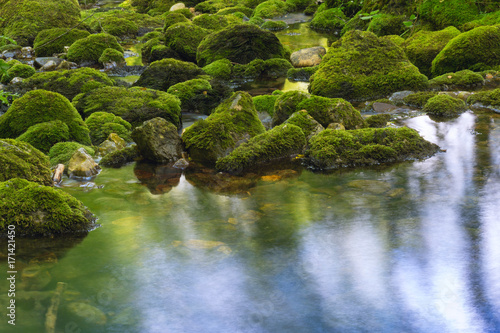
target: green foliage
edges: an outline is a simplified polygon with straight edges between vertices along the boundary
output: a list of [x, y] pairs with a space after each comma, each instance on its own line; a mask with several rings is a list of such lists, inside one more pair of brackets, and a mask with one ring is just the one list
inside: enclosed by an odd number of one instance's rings
[[44, 57], [53, 56], [54, 54], [63, 53], [64, 51], [64, 46], [68, 46], [72, 45], [75, 41], [86, 37], [90, 35], [88, 31], [74, 29], [68, 32], [68, 29], [64, 28], [54, 28], [42, 30], [38, 33], [34, 41], [34, 48], [36, 55], [40, 57]]
[[106, 48], [103, 52], [98, 61], [102, 64], [114, 62], [118, 64], [123, 63], [125, 63], [125, 59], [123, 53], [115, 49], [111, 48]]
[[131, 142], [130, 133], [132, 127], [131, 124], [120, 117], [108, 112], [93, 112], [85, 121], [85, 122], [90, 131], [90, 137], [93, 145], [97, 146], [107, 139], [110, 133], [115, 133], [125, 140]]
[[44, 153], [48, 153], [51, 147], [55, 144], [59, 142], [69, 141], [69, 129], [67, 125], [63, 122], [59, 120], [55, 120], [36, 124], [28, 128], [24, 133], [19, 136], [16, 140], [26, 142]]
[[95, 150], [88, 146], [80, 144], [76, 142], [59, 142], [52, 146], [49, 151], [48, 155], [50, 159], [50, 165], [55, 166], [58, 164], [63, 164], [67, 167], [71, 158], [76, 151], [81, 148], [84, 148], [89, 155], [94, 156], [95, 154]]
[[316, 13], [311, 21], [310, 26], [312, 29], [332, 31], [341, 30], [344, 26], [348, 20], [340, 8], [332, 8]]
[[447, 73], [440, 76], [436, 77], [429, 81], [430, 87], [439, 89], [443, 88], [450, 89], [470, 89], [474, 87], [479, 87], [484, 85], [484, 80], [481, 74], [473, 72], [469, 70], [464, 70], [454, 73]]
[[169, 27], [165, 32], [165, 45], [179, 54], [182, 60], [193, 62], [196, 62], [196, 55], [198, 46], [205, 36], [209, 35], [211, 31], [210, 31], [192, 23], [178, 23]]
[[18, 94], [9, 92], [8, 91], [0, 90], [0, 103], [6, 105], [6, 106], [10, 106], [13, 100], [19, 96]]
[[68, 51], [67, 55], [67, 59], [70, 61], [79, 63], [84, 62], [97, 63], [104, 50], [108, 48], [112, 48], [120, 52], [124, 52], [123, 48], [119, 45], [115, 37], [109, 34], [103, 33], [94, 34], [84, 38], [78, 40], [71, 45]]
[[381, 10], [375, 10], [368, 13], [360, 13], [360, 19], [363, 20], [370, 20], [375, 19], [381, 16], [383, 14], [378, 12]]
[[466, 110], [466, 105], [464, 101], [446, 94], [439, 94], [429, 99], [422, 110], [427, 113], [435, 116], [444, 117], [452, 117], [456, 116], [462, 112]]
[[27, 78], [35, 74], [35, 72], [36, 72], [34, 68], [28, 65], [24, 64], [16, 64], [12, 66], [2, 75], [0, 82], [4, 84], [8, 83], [15, 77]]

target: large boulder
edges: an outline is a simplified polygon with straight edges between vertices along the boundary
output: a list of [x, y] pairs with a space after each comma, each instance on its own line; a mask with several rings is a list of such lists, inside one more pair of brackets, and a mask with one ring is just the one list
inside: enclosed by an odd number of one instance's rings
[[252, 137], [265, 131], [253, 104], [252, 98], [248, 93], [239, 91], [235, 93], [228, 99], [220, 104], [206, 120], [199, 120], [185, 130], [182, 137], [186, 147], [192, 159], [195, 161], [209, 165], [214, 165], [217, 159], [227, 155], [235, 148]]
[[34, 147], [38, 149], [44, 153], [48, 153], [51, 147], [55, 144], [59, 142], [69, 141], [69, 129], [67, 125], [63, 122], [59, 120], [54, 121], [46, 122], [36, 124], [30, 127], [22, 134], [16, 139], [19, 141], [23, 141], [29, 143]]
[[396, 45], [389, 39], [377, 36], [370, 32], [353, 30], [348, 32], [339, 40], [332, 44], [317, 71], [310, 79], [309, 91], [314, 94], [326, 97], [338, 97], [350, 100], [361, 100], [374, 99], [385, 96], [394, 92], [404, 90], [421, 90], [427, 88], [428, 83], [427, 77], [419, 72], [417, 68], [408, 60], [402, 48]]
[[15, 140], [9, 139], [0, 140], [0, 181], [5, 181], [14, 178], [20, 178], [45, 185], [52, 185], [52, 174], [47, 156], [29, 144]]
[[101, 56], [105, 49], [112, 48], [123, 53], [124, 51], [114, 36], [104, 33], [100, 33], [98, 34], [93, 34], [78, 40], [71, 45], [67, 54], [67, 59], [72, 62], [87, 65], [93, 65], [98, 63]]
[[0, 83], [6, 84], [10, 83], [12, 79], [16, 77], [23, 78], [28, 78], [34, 75], [36, 71], [35, 70], [34, 68], [28, 65], [19, 63], [17, 63], [13, 65], [4, 73], [3, 74], [0, 79]]
[[198, 46], [205, 36], [209, 35], [211, 31], [191, 23], [178, 23], [169, 27], [164, 33], [165, 45], [176, 52], [180, 56], [182, 60], [193, 62], [196, 62], [196, 55]]
[[59, 189], [38, 184], [22, 179], [16, 178], [0, 183], [0, 233], [6, 234], [9, 225], [15, 225], [16, 237], [28, 236], [28, 237], [57, 235], [62, 234], [85, 233], [95, 227], [95, 216], [77, 199]]
[[72, 45], [75, 41], [86, 37], [90, 35], [89, 31], [74, 29], [69, 31], [65, 28], [53, 28], [43, 30], [38, 33], [34, 41], [34, 49], [38, 57], [50, 57], [55, 54], [64, 52], [64, 47]]
[[296, 51], [291, 54], [290, 58], [291, 62], [294, 67], [308, 67], [315, 66], [321, 63], [322, 58], [326, 53], [326, 49], [321, 46], [316, 46], [318, 47], [307, 48]]
[[141, 155], [148, 160], [159, 163], [163, 163], [174, 162], [181, 157], [182, 151], [182, 142], [176, 126], [162, 118], [154, 118], [144, 122], [142, 126], [135, 128], [132, 133], [132, 137], [136, 144]]
[[288, 58], [288, 54], [279, 40], [272, 32], [260, 29], [258, 26], [250, 24], [242, 24], [238, 25], [234, 25], [214, 33], [208, 36], [199, 44], [197, 52], [197, 63], [202, 67], [217, 60], [225, 58], [237, 63], [246, 64], [255, 59]]
[[30, 127], [36, 124], [50, 121], [59, 120], [63, 122], [68, 126], [69, 134], [69, 139], [84, 144], [90, 144], [89, 130], [83, 121], [80, 115], [67, 98], [57, 93], [40, 89], [31, 91], [14, 101], [8, 110], [0, 119], [0, 137], [5, 138], [15, 138], [24, 133]]
[[130, 123], [124, 120], [120, 117], [108, 112], [95, 112], [90, 115], [85, 121], [85, 122], [89, 129], [90, 133], [90, 137], [93, 145], [98, 145], [102, 143], [111, 133], [115, 133], [127, 141], [131, 141], [130, 135], [130, 131], [132, 127]]

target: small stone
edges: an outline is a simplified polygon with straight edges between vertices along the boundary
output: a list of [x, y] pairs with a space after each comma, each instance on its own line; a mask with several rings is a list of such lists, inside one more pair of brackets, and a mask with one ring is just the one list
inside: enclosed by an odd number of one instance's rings
[[184, 3], [177, 3], [173, 5], [172, 5], [170, 9], [170, 11], [174, 11], [182, 9], [185, 9], [186, 7]]
[[51, 60], [46, 63], [39, 69], [42, 71], [52, 71], [56, 69], [57, 67], [57, 63]]
[[345, 126], [343, 124], [337, 123], [330, 123], [327, 128], [328, 129], [341, 130], [345, 130]]
[[74, 153], [69, 162], [68, 170], [70, 177], [84, 177], [84, 178], [93, 176], [99, 173], [100, 168], [90, 155], [86, 152], [84, 148], [80, 148]]
[[387, 112], [391, 111], [397, 108], [396, 106], [391, 104], [378, 102], [374, 102], [372, 106], [374, 111], [378, 113]]
[[292, 53], [290, 57], [291, 62], [294, 67], [310, 67], [315, 66], [321, 63], [323, 57], [326, 53], [326, 48], [319, 46], [318, 47], [306, 48]]
[[23, 78], [19, 77], [14, 77], [10, 82], [11, 86], [13, 84], [18, 84], [22, 82], [23, 80]]

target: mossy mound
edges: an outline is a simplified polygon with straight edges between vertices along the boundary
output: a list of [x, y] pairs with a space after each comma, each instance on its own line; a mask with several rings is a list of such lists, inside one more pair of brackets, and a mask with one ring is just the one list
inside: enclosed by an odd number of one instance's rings
[[22, 134], [30, 127], [36, 124], [56, 120], [60, 120], [68, 125], [69, 133], [69, 139], [84, 144], [90, 144], [89, 130], [83, 121], [80, 115], [67, 98], [57, 93], [39, 89], [31, 91], [21, 97], [16, 99], [8, 110], [0, 119], [0, 136], [4, 138], [15, 138]]
[[386, 127], [391, 118], [391, 114], [376, 114], [366, 118], [366, 122], [369, 128], [382, 128]]
[[112, 63], [121, 64], [125, 63], [125, 61], [124, 54], [117, 50], [110, 48], [106, 48], [101, 55], [98, 60], [100, 64]]
[[366, 30], [369, 24], [369, 20], [364, 20], [360, 18], [362, 17], [361, 12], [352, 17], [348, 22], [347, 20], [347, 22], [343, 28], [340, 33], [341, 36], [345, 35], [348, 31], [357, 30]]
[[500, 25], [488, 26], [479, 27], [461, 34], [449, 41], [447, 45], [443, 48], [433, 61], [431, 71], [433, 76], [438, 76], [446, 73], [455, 72], [465, 69], [469, 69], [477, 71], [481, 71], [500, 64]]
[[217, 31], [226, 28], [229, 24], [228, 19], [224, 16], [220, 15], [204, 14], [200, 14], [202, 15], [195, 16], [192, 21], [193, 23], [194, 24], [202, 28], [207, 29], [214, 31]]
[[167, 91], [172, 85], [192, 79], [196, 78], [200, 75], [206, 74], [195, 64], [174, 59], [161, 59], [163, 60], [156, 61], [150, 64], [141, 75], [139, 79], [134, 84], [134, 86], [144, 87], [158, 90]]
[[73, 0], [60, 0], [56, 1], [48, 0], [2, 0], [0, 3], [0, 16], [2, 20], [0, 23], [0, 30], [4, 36], [8, 36], [16, 40], [19, 45], [26, 46], [32, 45], [35, 38], [39, 32], [45, 29], [56, 28], [70, 28], [76, 25], [80, 19], [80, 9], [77, 1]]
[[58, 164], [63, 164], [67, 167], [71, 158], [76, 151], [81, 148], [84, 148], [87, 153], [92, 156], [95, 155], [95, 151], [93, 148], [74, 142], [60, 142], [51, 147], [48, 155], [50, 159], [50, 165], [55, 166]]
[[[163, 42], [162, 41], [162, 36], [160, 36], [148, 40], [140, 46], [142, 61], [145, 62], [152, 62], [152, 54], [153, 48], [160, 46], [164, 46]], [[170, 57], [173, 58], [177, 57], [176, 53], [174, 57]]]
[[124, 52], [123, 48], [118, 43], [116, 37], [106, 33], [99, 33], [90, 35], [73, 43], [70, 47], [67, 54], [67, 60], [78, 63], [97, 64], [100, 57], [105, 49], [112, 48], [120, 52]]
[[64, 46], [68, 46], [72, 45], [75, 41], [86, 37], [90, 35], [89, 31], [75, 29], [68, 32], [68, 29], [64, 28], [54, 28], [52, 29], [46, 29], [39, 32], [36, 37], [34, 41], [34, 49], [38, 57], [47, 57], [55, 55], [53, 54], [64, 53]]
[[304, 100], [308, 99], [311, 95], [307, 93], [300, 91], [288, 91], [283, 94], [279, 95], [274, 105], [273, 120], [272, 122], [274, 126], [281, 124], [289, 118], [294, 112], [299, 111], [298, 104]]
[[385, 13], [382, 13], [371, 19], [369, 24], [366, 30], [372, 32], [378, 36], [395, 35], [401, 35], [405, 28], [404, 24], [405, 18], [403, 15], [393, 15]]
[[90, 131], [90, 137], [93, 145], [97, 146], [107, 139], [111, 133], [115, 133], [126, 141], [131, 141], [130, 132], [132, 127], [130, 123], [124, 120], [120, 117], [108, 112], [93, 112], [85, 121], [85, 122]]
[[442, 117], [453, 117], [458, 115], [466, 110], [466, 105], [464, 101], [446, 94], [440, 94], [433, 97], [428, 100], [423, 109], [423, 111], [431, 115]]
[[217, 170], [237, 174], [253, 170], [263, 164], [268, 163], [274, 160], [280, 160], [290, 158], [292, 155], [301, 153], [306, 143], [306, 138], [301, 128], [292, 124], [283, 124], [252, 138], [247, 142], [239, 146], [228, 155], [217, 160], [216, 166]]
[[215, 14], [216, 13], [220, 10], [230, 7], [234, 5], [234, 2], [231, 0], [209, 0], [201, 2], [195, 5], [195, 7], [196, 12]]
[[44, 153], [48, 153], [51, 147], [55, 144], [59, 142], [69, 141], [69, 129], [67, 125], [63, 122], [59, 120], [54, 121], [46, 122], [36, 124], [30, 127], [21, 135], [16, 140], [26, 142]]
[[312, 67], [290, 68], [287, 72], [287, 77], [289, 80], [296, 81], [301, 81], [305, 82], [309, 81], [310, 77], [317, 71], [318, 67], [319, 66], [315, 66], [313, 67]]
[[245, 65], [241, 65], [237, 64], [233, 66], [232, 71], [232, 77], [248, 79], [267, 78], [275, 79], [280, 77], [284, 77], [287, 73], [289, 69], [293, 68], [292, 64], [288, 60], [284, 59], [276, 58], [264, 60], [260, 59], [256, 59]]
[[175, 11], [173, 12], [169, 12], [165, 17], [165, 22], [164, 26], [163, 31], [165, 31], [170, 27], [175, 24], [180, 23], [187, 23], [192, 22], [182, 14]]
[[251, 8], [244, 6], [235, 6], [233, 7], [227, 7], [223, 9], [220, 9], [216, 14], [219, 16], [224, 16], [230, 14], [238, 13], [239, 12], [244, 14], [245, 16], [250, 17], [253, 15], [254, 10]]
[[162, 91], [155, 90], [137, 87], [132, 88], [118, 87], [103, 87], [77, 96], [73, 99], [73, 103], [78, 111], [86, 118], [95, 112], [107, 112], [119, 116], [128, 122], [134, 127], [139, 126], [145, 121], [156, 117], [160, 117], [166, 119], [179, 128], [181, 124], [180, 115], [180, 101], [177, 97]]
[[35, 70], [34, 68], [28, 65], [24, 64], [16, 64], [12, 66], [1, 76], [0, 82], [4, 84], [8, 84], [14, 77], [28, 78], [34, 75], [36, 71]]
[[103, 157], [99, 163], [100, 166], [116, 168], [120, 168], [126, 164], [134, 161], [140, 157], [138, 150], [136, 145], [131, 145], [133, 146], [126, 147], [120, 150], [115, 151], [108, 154]]
[[500, 24], [500, 9], [499, 11], [497, 7], [497, 11], [485, 14], [480, 15], [478, 16], [479, 18], [475, 20], [466, 23], [462, 25], [461, 29], [463, 30], [461, 31], [467, 31], [471, 30], [480, 26], [495, 25], [496, 25]]
[[294, 113], [286, 120], [284, 124], [290, 124], [300, 127], [303, 132], [307, 140], [313, 135], [317, 134], [325, 128], [320, 124], [305, 110], [301, 110]]
[[59, 189], [42, 185], [25, 180], [16, 178], [0, 183], [0, 232], [6, 234], [8, 225], [15, 225], [16, 237], [19, 236], [35, 237], [40, 236], [49, 236], [61, 234], [85, 233], [95, 227], [95, 216], [79, 201], [75, 198]]
[[59, 93], [71, 100], [77, 95], [81, 93], [85, 93], [101, 87], [114, 85], [113, 81], [104, 73], [92, 68], [80, 68], [76, 69], [60, 71], [40, 72], [35, 74], [22, 82], [21, 87], [24, 90], [42, 89]]
[[288, 24], [285, 22], [280, 20], [278, 21], [274, 21], [268, 20], [270, 21], [265, 21], [260, 27], [263, 29], [274, 31], [286, 29], [288, 28]]
[[272, 117], [274, 113], [274, 106], [276, 101], [278, 97], [278, 95], [261, 95], [253, 97], [253, 102], [256, 109], [259, 113], [264, 112], [266, 112]]
[[179, 54], [182, 60], [193, 62], [196, 62], [196, 57], [197, 49], [203, 38], [212, 32], [192, 23], [177, 23], [166, 29], [164, 37], [165, 39], [165, 45]]
[[451, 26], [439, 31], [425, 31], [423, 30], [419, 31], [407, 39], [402, 45], [410, 61], [416, 66], [417, 66], [421, 73], [429, 77], [431, 76], [431, 66], [434, 59], [450, 40], [454, 38], [460, 34], [460, 32], [456, 27]]
[[0, 181], [6, 181], [13, 178], [20, 178], [48, 186], [53, 184], [52, 179], [52, 174], [47, 156], [28, 143], [10, 139], [2, 139], [0, 142], [0, 163], [2, 167], [0, 169]]
[[246, 64], [255, 59], [288, 58], [289, 56], [277, 37], [271, 32], [261, 29], [255, 25], [247, 24], [242, 24], [238, 25], [234, 25], [214, 33], [208, 36], [200, 43], [197, 53], [197, 62], [202, 67], [217, 60], [225, 58], [237, 63]]
[[292, 9], [290, 5], [283, 1], [277, 0], [268, 0], [261, 3], [255, 8], [253, 12], [253, 16], [264, 18], [270, 18], [281, 17], [288, 13]]
[[327, 9], [316, 13], [310, 23], [310, 28], [317, 30], [334, 31], [338, 31], [342, 29], [345, 25], [348, 19], [347, 18], [342, 11], [341, 8], [330, 8], [332, 9]]
[[487, 107], [494, 110], [495, 112], [500, 113], [500, 88], [495, 89], [487, 91], [482, 91], [474, 94], [468, 97], [467, 102], [472, 107]]
[[170, 87], [167, 92], [179, 98], [181, 102], [181, 111], [197, 112], [209, 114], [212, 108], [214, 108], [221, 101], [214, 94], [210, 82], [204, 79], [194, 79], [176, 84]]
[[482, 87], [485, 82], [481, 74], [473, 72], [469, 70], [464, 70], [454, 73], [448, 73], [434, 78], [429, 81], [430, 88], [442, 90], [453, 89], [467, 89], [469, 90], [473, 88]]
[[403, 100], [404, 104], [408, 105], [409, 106], [419, 108], [423, 108], [429, 99], [437, 95], [439, 93], [432, 91], [422, 91], [424, 92], [420, 92], [414, 93], [404, 97]]
[[[150, 15], [139, 13], [133, 10], [121, 9], [106, 9], [104, 10], [98, 8], [82, 11], [82, 17], [93, 16], [86, 21], [93, 32], [101, 32], [101, 28], [107, 21], [110, 17], [114, 19], [117, 18], [126, 20], [135, 24], [139, 29], [141, 31], [156, 29], [162, 27], [164, 23], [163, 17], [156, 16], [154, 17]], [[126, 25], [130, 25], [127, 22]]]
[[346, 16], [350, 18], [354, 16], [359, 12], [360, 12], [363, 6], [364, 2], [363, 0], [326, 0], [325, 3], [327, 8], [333, 8], [342, 7], [343, 10]]
[[449, 26], [453, 26], [458, 27], [466, 22], [474, 20], [479, 13], [476, 4], [474, 0], [449, 0], [445, 1], [439, 0], [427, 0], [422, 2], [418, 8], [418, 12], [421, 19], [425, 21], [430, 22], [435, 30], [442, 29]]
[[314, 94], [326, 97], [339, 97], [351, 100], [359, 100], [376, 99], [397, 91], [408, 90], [422, 90], [427, 88], [428, 84], [427, 76], [421, 74], [418, 70], [407, 58], [402, 49], [387, 39], [377, 37], [372, 32], [348, 31], [339, 41], [333, 43], [320, 65], [316, 73], [311, 77], [309, 91]]
[[222, 80], [227, 80], [231, 79], [231, 75], [233, 66], [231, 62], [227, 59], [221, 59], [215, 61], [204, 67], [203, 66], [203, 71], [207, 74], [215, 78]]
[[231, 97], [220, 104], [207, 119], [196, 122], [184, 131], [182, 138], [189, 153], [191, 158], [195, 161], [209, 165], [214, 165], [217, 159], [227, 155], [240, 144], [248, 140], [248, 139], [265, 131], [253, 104], [252, 98], [247, 92], [236, 92]]
[[114, 36], [122, 39], [127, 38], [134, 38], [138, 33], [139, 28], [136, 24], [128, 19], [110, 16], [106, 16], [101, 22], [100, 25], [101, 29], [97, 31], [102, 31]]
[[371, 128], [358, 130], [336, 130], [328, 129], [321, 132], [309, 140], [309, 148], [306, 152], [306, 156], [309, 164], [312, 168], [322, 170], [334, 169], [346, 167], [355, 167], [373, 165], [391, 162], [398, 162], [413, 159], [421, 159], [431, 156], [439, 150], [438, 146], [427, 141], [420, 136], [417, 131], [406, 127], [401, 128], [389, 128], [375, 129]]

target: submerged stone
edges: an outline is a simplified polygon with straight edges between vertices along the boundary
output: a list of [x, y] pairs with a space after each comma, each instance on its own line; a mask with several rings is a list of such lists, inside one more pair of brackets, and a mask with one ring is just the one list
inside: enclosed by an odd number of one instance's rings
[[87, 303], [79, 302], [72, 302], [66, 305], [66, 310], [70, 315], [79, 320], [87, 324], [96, 325], [105, 325], [107, 321], [106, 315], [99, 309]]
[[319, 46], [317, 47], [308, 48], [293, 52], [290, 57], [291, 62], [294, 67], [309, 67], [318, 65], [321, 61], [323, 57], [326, 53], [326, 48]]

